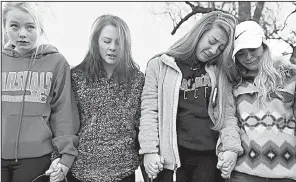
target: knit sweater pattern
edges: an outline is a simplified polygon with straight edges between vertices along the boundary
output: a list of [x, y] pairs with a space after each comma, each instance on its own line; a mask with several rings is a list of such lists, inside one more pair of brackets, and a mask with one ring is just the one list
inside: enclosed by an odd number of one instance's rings
[[281, 89], [279, 91], [282, 96], [282, 98], [275, 94], [271, 94], [265, 105], [258, 105], [257, 98], [258, 89], [251, 82], [243, 81], [241, 85], [233, 92], [237, 103], [237, 112], [239, 120], [239, 124], [241, 129], [241, 135], [242, 145], [244, 152], [238, 159], [235, 170], [244, 173], [257, 176], [269, 178], [288, 178], [296, 180], [296, 146], [295, 119], [294, 115], [295, 109], [294, 107], [295, 103], [295, 82], [292, 82], [286, 85]]
[[72, 79], [73, 89], [80, 114], [81, 126], [79, 133], [79, 137], [78, 156], [75, 161], [71, 170], [74, 176], [78, 179], [84, 182], [93, 182], [97, 181], [104, 182], [118, 181], [134, 173], [140, 164], [141, 158], [138, 152], [139, 148], [137, 142], [137, 133], [139, 125], [140, 111], [140, 98], [144, 82], [144, 74], [138, 70], [134, 75], [130, 83], [118, 83], [114, 73], [108, 80], [106, 72], [101, 70], [99, 74], [100, 78], [95, 80], [92, 84], [86, 84], [86, 73], [75, 69], [72, 72]]

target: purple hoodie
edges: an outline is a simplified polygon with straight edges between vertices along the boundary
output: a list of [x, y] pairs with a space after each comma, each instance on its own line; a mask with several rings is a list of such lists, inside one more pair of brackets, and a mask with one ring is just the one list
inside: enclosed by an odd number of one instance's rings
[[78, 154], [76, 147], [78, 142], [78, 138], [77, 134], [80, 126], [79, 117], [71, 86], [70, 70], [69, 65], [63, 55], [61, 55], [55, 47], [51, 45], [41, 45], [38, 50], [34, 49], [22, 56], [15, 51], [12, 46], [7, 47], [2, 50], [2, 145], [2, 159], [18, 159], [39, 157], [52, 152], [55, 148], [61, 156], [61, 163], [70, 168], [75, 158]]

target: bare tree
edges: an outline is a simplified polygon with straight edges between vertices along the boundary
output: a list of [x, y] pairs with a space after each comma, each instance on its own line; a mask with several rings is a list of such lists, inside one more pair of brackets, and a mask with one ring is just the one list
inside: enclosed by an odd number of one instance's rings
[[[285, 20], [280, 20], [278, 19], [280, 11], [276, 14], [274, 9], [266, 8], [264, 15], [263, 17], [262, 15], [262, 20], [261, 24], [262, 26], [265, 30], [267, 39], [279, 40], [287, 44], [292, 50], [292, 52], [290, 52], [286, 51], [281, 54], [286, 55], [291, 55], [290, 57], [290, 61], [295, 64], [296, 64], [296, 31], [295, 27], [291, 23], [290, 25], [287, 23], [292, 15], [296, 15], [296, 3], [291, 3], [292, 6], [294, 6], [294, 10], [287, 15], [284, 19]], [[277, 3], [278, 8], [278, 10], [280, 6], [279, 3]]]
[[[291, 30], [287, 33], [288, 26], [287, 22], [290, 17], [294, 14], [296, 14], [296, 4], [295, 2], [266, 2], [262, 1], [256, 2], [243, 1], [239, 2], [196, 2], [187, 1], [183, 2], [168, 2], [165, 12], [159, 13], [157, 14], [164, 14], [169, 15], [172, 20], [173, 24], [173, 29], [171, 33], [173, 36], [183, 23], [185, 23], [187, 20], [196, 15], [201, 15], [213, 11], [220, 11], [227, 12], [237, 17], [239, 22], [247, 20], [253, 20], [257, 22], [264, 28], [267, 38], [268, 39], [277, 39], [284, 42], [292, 48], [292, 52], [284, 52], [283, 55], [291, 55], [290, 61], [296, 63], [296, 30], [295, 28]], [[295, 7], [295, 10], [293, 11], [285, 18], [284, 23], [277, 20], [278, 14], [273, 13], [277, 11], [268, 7], [273, 4], [277, 3], [278, 9], [282, 3], [289, 3]], [[284, 31], [290, 36], [283, 36]], [[178, 9], [178, 13], [176, 13], [176, 9]], [[187, 6], [187, 8], [183, 7]]]

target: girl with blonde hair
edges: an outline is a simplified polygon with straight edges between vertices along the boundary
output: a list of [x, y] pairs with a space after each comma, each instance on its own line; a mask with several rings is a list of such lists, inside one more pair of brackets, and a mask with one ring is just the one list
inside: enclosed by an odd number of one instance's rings
[[[233, 61], [231, 59], [234, 36], [234, 31], [236, 24], [236, 20], [234, 16], [219, 11], [215, 11], [204, 15], [191, 29], [191, 30], [170, 47], [168, 51], [155, 56], [149, 61], [146, 69], [145, 84], [143, 89], [142, 98], [139, 140], [141, 149], [139, 153], [144, 154], [144, 168], [149, 178], [157, 178], [153, 181], [176, 181], [213, 182], [217, 181], [216, 165], [217, 159], [215, 152], [216, 145], [219, 133], [221, 130], [222, 143], [225, 150], [231, 150], [240, 153], [242, 152], [236, 126], [237, 120], [234, 116], [234, 108], [231, 104], [232, 97], [230, 83], [232, 76]], [[226, 125], [223, 125], [225, 119], [228, 121]], [[234, 135], [225, 135], [225, 132], [233, 134]]]
[[[42, 44], [41, 40], [45, 35], [42, 17], [37, 9], [40, 7], [33, 2], [6, 2], [3, 7], [2, 16], [2, 23], [6, 36], [8, 40], [2, 51], [2, 132], [1, 181], [5, 182], [38, 181], [48, 181], [48, 177], [42, 177], [50, 174], [50, 182], [62, 181], [65, 177], [74, 160], [78, 153], [76, 147], [78, 140], [77, 133], [80, 126], [77, 107], [73, 95], [71, 84], [70, 70], [69, 65], [63, 55], [58, 52], [57, 48], [49, 44]], [[50, 155], [53, 150], [58, 151], [59, 157], [51, 163]]]
[[222, 176], [230, 178], [229, 182], [259, 182], [264, 181], [291, 182], [296, 180], [296, 160], [295, 156], [296, 138], [295, 103], [296, 71], [295, 64], [287, 63], [280, 59], [276, 59], [272, 58], [270, 50], [265, 40], [264, 32], [260, 25], [254, 21], [244, 21], [237, 25], [235, 34], [233, 58], [237, 67], [237, 77], [240, 81], [235, 86], [233, 92], [240, 129], [241, 145], [245, 152], [240, 156], [227, 150], [224, 152], [220, 151], [220, 146], [218, 146], [219, 160], [218, 166], [223, 172]]

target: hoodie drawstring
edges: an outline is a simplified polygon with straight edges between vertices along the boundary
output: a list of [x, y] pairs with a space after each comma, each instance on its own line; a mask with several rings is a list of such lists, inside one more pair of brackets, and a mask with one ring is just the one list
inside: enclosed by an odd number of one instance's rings
[[[30, 72], [34, 62], [36, 55], [35, 53], [35, 57], [34, 55], [34, 54], [33, 54], [30, 61], [29, 68], [26, 78], [24, 90], [24, 92], [22, 96], [22, 101], [20, 115], [17, 131], [17, 134], [15, 146], [15, 160], [16, 158], [15, 162], [18, 162], [17, 156], [18, 152], [18, 148], [19, 138], [21, 126], [22, 121], [23, 117], [24, 107], [26, 91], [29, 75]], [[33, 60], [33, 55], [34, 57], [34, 58]]]

